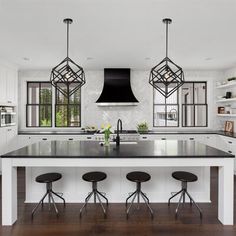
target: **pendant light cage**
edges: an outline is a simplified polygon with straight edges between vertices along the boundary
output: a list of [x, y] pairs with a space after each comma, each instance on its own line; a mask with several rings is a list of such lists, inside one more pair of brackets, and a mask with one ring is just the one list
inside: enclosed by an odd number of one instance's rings
[[184, 83], [184, 73], [181, 67], [180, 67], [171, 60], [169, 59], [168, 54], [168, 25], [171, 24], [172, 20], [167, 18], [162, 20], [164, 24], [165, 22], [166, 26], [166, 57], [158, 64], [152, 68], [150, 74], [149, 79], [149, 83], [158, 91], [164, 96], [167, 98], [181, 87]]
[[60, 63], [52, 69], [50, 79], [51, 84], [60, 92], [65, 96], [68, 97], [72, 95], [73, 94], [85, 84], [85, 74], [83, 68], [75, 63], [74, 61], [69, 58], [69, 24], [72, 24], [72, 19], [64, 19], [63, 22], [67, 24], [67, 57]]

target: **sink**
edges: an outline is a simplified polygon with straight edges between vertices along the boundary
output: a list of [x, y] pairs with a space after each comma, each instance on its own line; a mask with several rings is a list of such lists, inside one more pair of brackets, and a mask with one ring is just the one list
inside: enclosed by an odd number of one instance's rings
[[[128, 145], [137, 144], [137, 142], [135, 141], [122, 141], [121, 140], [120, 145], [125, 145], [130, 144]], [[110, 145], [116, 145], [116, 142], [112, 142], [114, 141], [110, 142]], [[99, 142], [100, 145], [104, 145], [104, 142]]]

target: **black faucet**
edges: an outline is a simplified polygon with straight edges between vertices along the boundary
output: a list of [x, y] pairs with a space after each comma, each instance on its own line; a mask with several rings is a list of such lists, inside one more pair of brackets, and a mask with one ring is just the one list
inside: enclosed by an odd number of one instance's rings
[[121, 119], [118, 119], [117, 124], [117, 134], [115, 139], [113, 140], [116, 142], [116, 146], [119, 146], [120, 144], [120, 138], [119, 133], [122, 132], [122, 123]]

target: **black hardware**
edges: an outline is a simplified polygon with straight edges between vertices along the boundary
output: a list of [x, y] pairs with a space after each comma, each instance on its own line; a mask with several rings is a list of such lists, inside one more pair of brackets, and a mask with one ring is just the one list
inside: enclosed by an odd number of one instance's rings
[[87, 137], [87, 139], [92, 139], [92, 137]]
[[143, 139], [147, 139], [147, 137], [145, 136], [143, 137], [141, 138]]
[[73, 138], [70, 138], [67, 140], [72, 141], [73, 141]]
[[42, 140], [46, 141], [48, 139], [46, 138], [42, 138]]
[[232, 141], [228, 141], [229, 144], [232, 144]]
[[117, 134], [115, 139], [113, 140], [116, 142], [116, 146], [119, 146], [120, 144], [120, 138], [119, 133], [122, 132], [122, 123], [121, 119], [118, 119], [117, 124]]

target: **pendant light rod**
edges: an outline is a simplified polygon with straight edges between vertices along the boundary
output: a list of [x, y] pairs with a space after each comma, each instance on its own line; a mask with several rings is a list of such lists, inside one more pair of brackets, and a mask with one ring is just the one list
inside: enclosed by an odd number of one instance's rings
[[166, 19], [163, 19], [163, 23], [166, 24], [166, 57], [168, 57], [168, 25], [172, 23], [172, 19], [168, 18], [164, 18]]
[[72, 24], [73, 22], [73, 20], [69, 18], [67, 18], [62, 21], [66, 24], [67, 24], [67, 57], [69, 57], [69, 24]]

